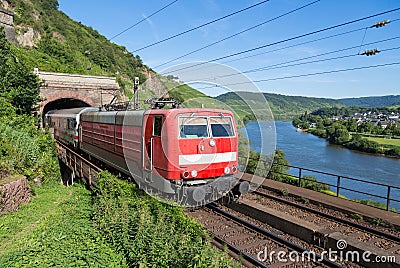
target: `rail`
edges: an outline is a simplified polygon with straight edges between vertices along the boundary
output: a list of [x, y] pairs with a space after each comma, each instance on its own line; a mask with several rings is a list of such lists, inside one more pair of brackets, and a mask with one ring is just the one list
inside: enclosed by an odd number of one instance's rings
[[[383, 207], [377, 207], [388, 211], [392, 208], [396, 208], [391, 204], [400, 204], [400, 199], [393, 196], [400, 196], [400, 187], [392, 185], [381, 183], [364, 180], [347, 176], [330, 173], [302, 167], [290, 165], [274, 163], [274, 165], [283, 166], [293, 170], [293, 174], [281, 172], [271, 171], [271, 173], [287, 176], [297, 179], [297, 186], [305, 188], [304, 186], [306, 181], [313, 183], [332, 187], [337, 191], [334, 191], [336, 197], [340, 197], [342, 192], [346, 191], [372, 197], [375, 202], [378, 199], [384, 201]], [[305, 172], [313, 174], [324, 175], [326, 179], [336, 180], [332, 182], [315, 181], [305, 176]], [[356, 189], [345, 186], [344, 185], [349, 182], [354, 182], [358, 183], [360, 187]], [[368, 191], [361, 189], [377, 189], [381, 187], [380, 191]], [[270, 166], [270, 162], [264, 161], [266, 166]], [[368, 203], [365, 205], [374, 206]]]

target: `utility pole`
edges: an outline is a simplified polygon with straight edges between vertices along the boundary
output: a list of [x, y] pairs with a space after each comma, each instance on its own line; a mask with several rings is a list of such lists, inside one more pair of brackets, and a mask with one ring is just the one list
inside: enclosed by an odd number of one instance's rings
[[134, 100], [133, 102], [134, 110], [137, 110], [139, 108], [138, 97], [138, 91], [139, 81], [139, 77], [135, 77], [134, 82]]

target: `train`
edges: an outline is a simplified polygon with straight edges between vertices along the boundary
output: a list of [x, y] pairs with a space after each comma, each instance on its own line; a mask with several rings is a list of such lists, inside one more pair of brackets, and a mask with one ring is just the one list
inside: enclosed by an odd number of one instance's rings
[[75, 108], [49, 111], [45, 116], [45, 125], [52, 130], [55, 139], [92, 159], [101, 163], [132, 179], [143, 189], [148, 193], [167, 200], [171, 200], [183, 206], [199, 206], [219, 199], [225, 196], [237, 197], [249, 190], [249, 182], [241, 182], [234, 176], [238, 171], [238, 133], [233, 115], [231, 111], [219, 109], [195, 108], [160, 109], [113, 111], [104, 111], [97, 107]]

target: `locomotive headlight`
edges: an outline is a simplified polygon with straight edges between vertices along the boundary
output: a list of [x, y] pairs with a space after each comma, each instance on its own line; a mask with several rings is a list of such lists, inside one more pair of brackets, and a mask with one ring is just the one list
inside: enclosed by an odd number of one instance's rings
[[234, 173], [238, 170], [237, 169], [234, 165], [232, 168], [232, 172]]
[[189, 171], [184, 171], [182, 174], [183, 178], [187, 179], [190, 175]]
[[191, 173], [192, 178], [193, 177], [197, 177], [198, 173], [196, 170], [192, 170]]
[[229, 167], [225, 167], [224, 172], [225, 174], [229, 174], [230, 172], [230, 168]]
[[216, 144], [215, 140], [213, 139], [211, 139], [209, 143], [211, 147], [214, 147]]

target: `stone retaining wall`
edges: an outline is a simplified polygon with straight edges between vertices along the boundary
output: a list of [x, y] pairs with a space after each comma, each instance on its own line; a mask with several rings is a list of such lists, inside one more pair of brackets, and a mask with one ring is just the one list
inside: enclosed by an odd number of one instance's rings
[[0, 183], [0, 213], [18, 210], [18, 205], [26, 203], [30, 200], [30, 190], [27, 183], [27, 179], [24, 177], [20, 178], [6, 184], [2, 185]]
[[0, 5], [0, 26], [4, 27], [5, 32], [7, 37], [10, 41], [15, 42], [15, 35], [14, 24], [13, 20], [14, 16], [13, 12], [3, 9], [2, 9]]

